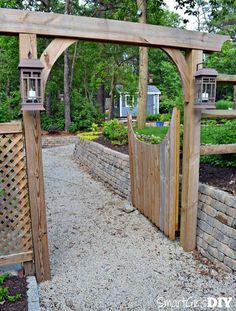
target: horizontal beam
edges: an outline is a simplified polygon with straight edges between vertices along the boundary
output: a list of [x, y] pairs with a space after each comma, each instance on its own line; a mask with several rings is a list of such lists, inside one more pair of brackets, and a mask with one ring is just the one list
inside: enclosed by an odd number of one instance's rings
[[19, 253], [15, 254], [12, 254], [4, 256], [0, 256], [0, 265], [4, 265], [20, 263], [27, 262], [33, 260], [33, 253], [32, 251], [28, 251], [28, 252]]
[[221, 154], [225, 154], [236, 153], [236, 144], [222, 144], [218, 145], [201, 145], [200, 150], [200, 154], [203, 155], [208, 155]]
[[222, 83], [229, 84], [236, 84], [236, 75], [231, 75], [222, 74], [218, 75], [217, 79], [217, 83], [224, 84]]
[[223, 43], [230, 39], [229, 36], [217, 35], [167, 27], [113, 20], [97, 18], [57, 14], [51, 13], [35, 12], [7, 9], [0, 9], [0, 34], [15, 34], [24, 33], [35, 34], [45, 36], [72, 38], [95, 41], [144, 46], [151, 47], [168, 47], [184, 49], [194, 49], [208, 51], [220, 51]]
[[22, 126], [21, 122], [10, 122], [6, 123], [0, 123], [0, 134], [4, 134], [21, 133], [22, 131]]
[[236, 119], [236, 110], [202, 110], [202, 118], [213, 119]]

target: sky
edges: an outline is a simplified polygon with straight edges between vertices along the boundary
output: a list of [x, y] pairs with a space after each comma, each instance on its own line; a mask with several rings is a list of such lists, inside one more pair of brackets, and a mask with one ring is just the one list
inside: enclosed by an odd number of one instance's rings
[[192, 16], [185, 16], [184, 14], [184, 10], [179, 9], [177, 10], [175, 9], [176, 3], [176, 1], [174, 0], [167, 0], [165, 1], [170, 11], [173, 11], [177, 13], [182, 17], [184, 17], [188, 19], [189, 21], [186, 26], [186, 29], [191, 30], [196, 30], [197, 28], [197, 22], [196, 17]]
[[[184, 16], [184, 10], [179, 10], [181, 9], [175, 10], [176, 2], [175, 0], [167, 0], [165, 1], [167, 5], [170, 10], [176, 12], [182, 17], [184, 17], [188, 19], [189, 21], [186, 26], [186, 29], [191, 30], [196, 30], [197, 28], [197, 24], [196, 17], [192, 16]], [[79, 0], [80, 3], [83, 3], [84, 0]]]

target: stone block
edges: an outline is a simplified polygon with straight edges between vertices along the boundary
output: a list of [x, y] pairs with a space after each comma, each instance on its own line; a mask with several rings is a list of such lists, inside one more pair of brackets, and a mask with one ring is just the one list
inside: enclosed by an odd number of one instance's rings
[[224, 264], [228, 267], [234, 271], [236, 271], [236, 260], [233, 259], [228, 257], [225, 257], [224, 260]]
[[211, 197], [213, 198], [220, 202], [225, 203], [225, 201], [227, 194], [226, 192], [216, 189], [215, 188], [213, 192], [212, 190]]
[[200, 183], [199, 186], [199, 192], [200, 192], [207, 195], [211, 195], [212, 192], [214, 188], [205, 184]]
[[227, 206], [226, 209], [226, 214], [236, 219], [236, 208]]
[[220, 242], [218, 242], [217, 245], [217, 249], [224, 254], [229, 257], [233, 259], [236, 259], [236, 252], [229, 247], [229, 246], [224, 244]]
[[208, 244], [203, 240], [205, 239], [203, 239], [198, 236], [197, 239], [197, 246], [199, 246], [205, 250], [209, 249], [208, 248]]
[[210, 255], [222, 262], [223, 262], [225, 255], [216, 248], [212, 247], [213, 246], [208, 245], [207, 251], [208, 251]]
[[206, 204], [202, 204], [202, 210], [207, 214], [212, 217], [215, 217], [217, 215], [217, 211], [213, 208], [210, 206]]
[[223, 203], [219, 201], [215, 200], [214, 201], [213, 203], [212, 201], [212, 207], [213, 207], [217, 210], [223, 213], [227, 212], [226, 211], [226, 205]]
[[229, 206], [234, 208], [235, 210], [236, 208], [236, 196], [227, 196], [225, 200], [225, 204], [227, 204]]
[[229, 243], [229, 247], [236, 252], [236, 239], [231, 239]]
[[200, 228], [201, 229], [205, 232], [209, 234], [211, 234], [211, 233], [213, 229], [210, 225], [205, 222], [206, 221], [199, 220], [198, 223], [198, 225]]

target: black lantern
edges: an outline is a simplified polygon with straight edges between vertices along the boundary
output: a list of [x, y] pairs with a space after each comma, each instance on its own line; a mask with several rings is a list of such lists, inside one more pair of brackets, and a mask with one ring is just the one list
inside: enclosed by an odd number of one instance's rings
[[44, 67], [40, 60], [31, 58], [29, 54], [29, 59], [22, 59], [18, 67], [20, 71], [20, 77], [21, 99], [22, 111], [36, 111], [45, 110], [43, 106], [43, 92], [41, 75]]
[[207, 108], [215, 108], [216, 88], [216, 79], [218, 74], [216, 70], [214, 69], [207, 68], [203, 68], [201, 69], [196, 71], [195, 75], [195, 85], [196, 83], [195, 92], [195, 102], [194, 107], [199, 109], [200, 108], [204, 109]]

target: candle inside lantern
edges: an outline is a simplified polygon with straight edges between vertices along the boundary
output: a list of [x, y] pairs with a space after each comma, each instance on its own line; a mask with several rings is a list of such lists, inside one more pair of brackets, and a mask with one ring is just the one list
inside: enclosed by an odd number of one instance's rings
[[31, 88], [28, 93], [28, 98], [31, 99], [35, 99], [36, 97], [36, 92]]
[[204, 92], [203, 94], [202, 92], [202, 99], [203, 101], [207, 101], [209, 97], [208, 93]]

